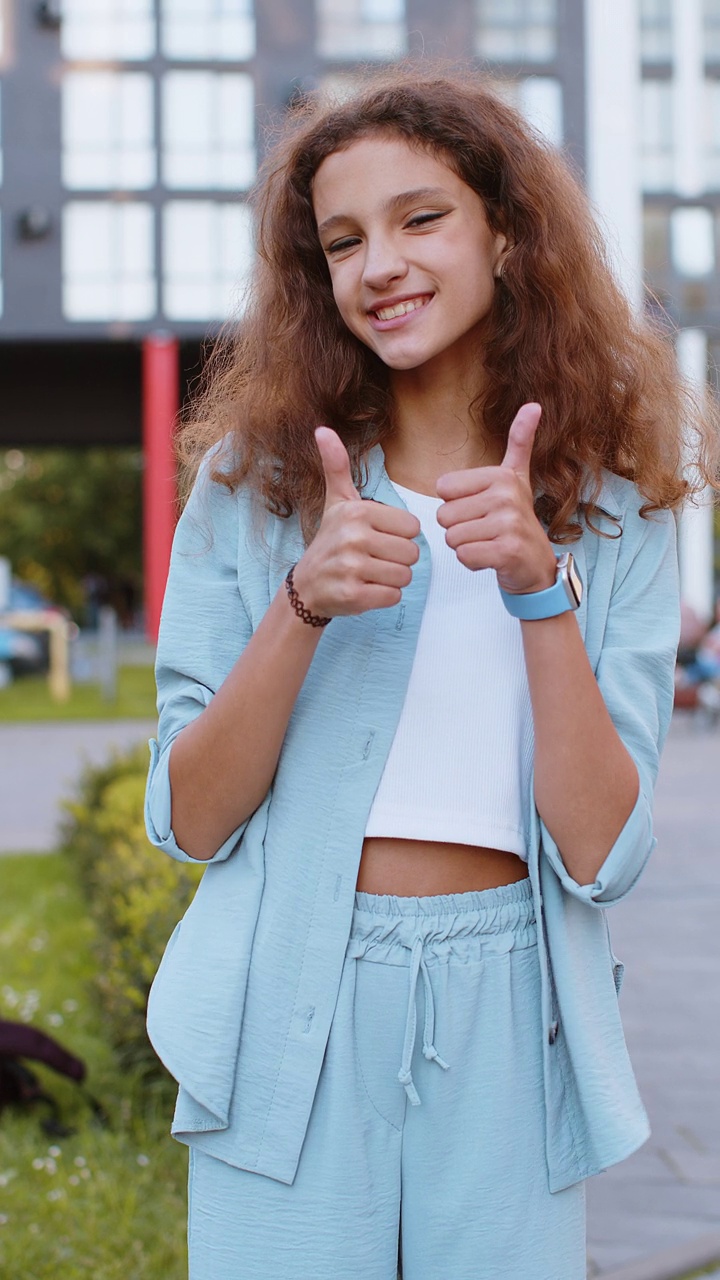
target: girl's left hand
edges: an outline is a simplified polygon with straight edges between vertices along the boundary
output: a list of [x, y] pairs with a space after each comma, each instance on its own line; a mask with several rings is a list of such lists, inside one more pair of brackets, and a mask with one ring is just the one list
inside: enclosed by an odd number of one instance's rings
[[508, 592], [529, 593], [552, 587], [556, 576], [556, 558], [546, 533], [535, 514], [530, 475], [531, 454], [541, 413], [541, 405], [529, 403], [522, 406], [511, 425], [505, 455], [500, 465], [455, 471], [442, 476], [437, 480], [437, 493], [444, 501], [437, 514], [438, 523], [446, 529], [446, 543], [454, 549], [461, 563], [472, 570], [491, 568], [496, 570], [499, 585]]

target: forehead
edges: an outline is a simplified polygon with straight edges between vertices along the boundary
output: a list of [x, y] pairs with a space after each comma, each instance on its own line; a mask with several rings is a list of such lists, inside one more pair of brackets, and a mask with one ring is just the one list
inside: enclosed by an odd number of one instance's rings
[[422, 188], [440, 188], [452, 197], [479, 199], [475, 194], [442, 158], [423, 148], [415, 147], [402, 138], [382, 135], [371, 135], [360, 139], [324, 158], [315, 175], [312, 190], [313, 205], [318, 223], [338, 213], [351, 213], [385, 203], [389, 198], [401, 192]]

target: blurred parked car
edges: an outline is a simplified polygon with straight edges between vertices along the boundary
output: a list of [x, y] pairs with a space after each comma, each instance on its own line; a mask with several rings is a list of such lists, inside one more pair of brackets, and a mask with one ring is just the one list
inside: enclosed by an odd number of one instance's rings
[[[49, 660], [49, 643], [47, 634], [21, 631], [3, 625], [3, 613], [0, 613], [0, 663], [6, 666], [5, 681], [0, 672], [0, 684], [7, 682], [7, 678], [26, 673], [41, 672], [47, 669]], [[32, 585], [13, 579], [10, 589], [7, 612], [23, 611], [40, 612], [44, 611], [61, 612]]]

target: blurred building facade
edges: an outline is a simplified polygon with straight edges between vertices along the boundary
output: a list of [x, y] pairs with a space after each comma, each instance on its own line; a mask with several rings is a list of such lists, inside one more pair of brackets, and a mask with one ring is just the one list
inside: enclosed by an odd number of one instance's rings
[[[2, 372], [0, 445], [145, 443], [150, 628], [155, 628], [172, 525], [169, 426], [183, 388], [199, 373], [202, 344], [228, 316], [241, 312], [243, 282], [253, 256], [247, 197], [271, 127], [297, 94], [317, 85], [340, 95], [350, 88], [356, 63], [381, 61], [422, 50], [476, 60], [486, 77], [568, 156], [586, 181], [608, 231], [619, 272], [636, 304], [643, 305], [643, 277], [682, 332], [679, 350], [685, 369], [701, 382], [720, 339], [720, 278], [714, 268], [720, 216], [720, 0], [443, 0], [241, 0], [0, 0], [0, 357]], [[689, 594], [708, 611], [712, 551], [709, 508], [688, 524], [684, 558]]]

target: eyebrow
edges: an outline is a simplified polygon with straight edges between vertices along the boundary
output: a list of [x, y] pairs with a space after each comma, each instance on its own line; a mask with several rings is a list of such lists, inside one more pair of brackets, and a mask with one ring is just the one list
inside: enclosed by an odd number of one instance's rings
[[[390, 197], [382, 205], [383, 212], [392, 213], [414, 201], [419, 201], [423, 203], [446, 202], [450, 199], [450, 193], [441, 187], [421, 187], [397, 194]], [[318, 226], [318, 234], [322, 234], [342, 224], [346, 224], [353, 221], [353, 214], [337, 214], [329, 217]]]

